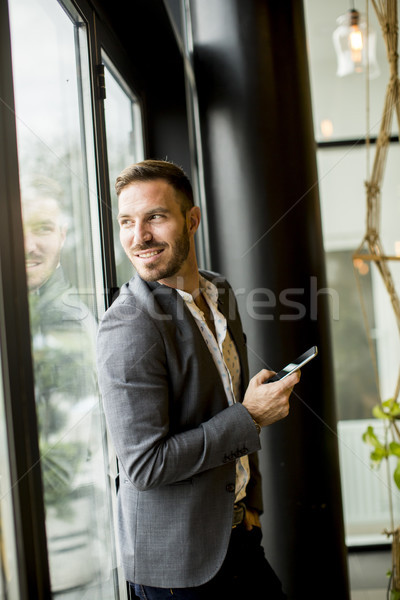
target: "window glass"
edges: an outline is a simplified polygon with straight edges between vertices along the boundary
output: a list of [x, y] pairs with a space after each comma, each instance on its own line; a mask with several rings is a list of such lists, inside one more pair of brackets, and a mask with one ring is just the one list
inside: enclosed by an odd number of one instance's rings
[[47, 540], [52, 590], [57, 598], [80, 599], [85, 597], [108, 598], [118, 597], [115, 569], [114, 539], [108, 449], [96, 378], [94, 350], [100, 300], [96, 292], [102, 285], [97, 193], [94, 157], [87, 33], [85, 24], [71, 5], [50, 0], [10, 0], [10, 16], [22, 211], [25, 241], [26, 268], [30, 310], [31, 336], [42, 473], [45, 499]]
[[[337, 19], [351, 7], [351, 3], [340, 3], [327, 0], [305, 0], [306, 26], [308, 39], [311, 86], [313, 102], [315, 134], [317, 141], [326, 141], [365, 138], [367, 130], [367, 105], [369, 112], [369, 123], [371, 136], [377, 134], [383, 109], [383, 103], [389, 76], [385, 46], [375, 12], [369, 2], [369, 25], [376, 35], [376, 54], [379, 73], [369, 80], [369, 100], [367, 104], [367, 87], [365, 71], [340, 77], [336, 75], [338, 63], [333, 41], [333, 34], [338, 25]], [[365, 16], [365, 1], [355, 7]]]
[[114, 248], [117, 276], [117, 283], [119, 287], [133, 276], [133, 266], [125, 254], [119, 241], [119, 228], [117, 220], [118, 210], [118, 201], [114, 187], [116, 178], [121, 171], [130, 164], [143, 160], [144, 154], [140, 106], [136, 97], [129, 88], [108, 57], [103, 53], [103, 61], [105, 65], [106, 98], [104, 103], [105, 111], [107, 147], [109, 170], [110, 192], [112, 203]]
[[[327, 0], [305, 0], [305, 10], [315, 131], [318, 142], [338, 141], [340, 145], [332, 147], [321, 144], [317, 153], [319, 185], [328, 283], [340, 298], [337, 318], [332, 320], [333, 353], [338, 422], [338, 435], [347, 545], [387, 543], [387, 538], [381, 533], [384, 528], [390, 528], [390, 515], [385, 468], [377, 472], [370, 469], [370, 447], [363, 442], [362, 436], [370, 423], [383, 435], [381, 424], [372, 419], [372, 407], [379, 403], [380, 395], [383, 401], [393, 396], [399, 371], [400, 357], [399, 333], [389, 298], [376, 265], [371, 261], [359, 259], [353, 268], [353, 255], [360, 245], [366, 232], [367, 207], [365, 181], [369, 179], [376, 150], [375, 144], [356, 145], [348, 140], [366, 137], [369, 122], [371, 136], [379, 131], [389, 74], [385, 46], [373, 7], [369, 4], [370, 27], [376, 31], [379, 74], [367, 83], [366, 72], [337, 77], [337, 62], [332, 37], [337, 17], [349, 8]], [[398, 226], [400, 216], [399, 149], [395, 143], [389, 145], [381, 192], [380, 235], [385, 255], [400, 255], [400, 238]], [[400, 262], [392, 260], [388, 262], [396, 289], [400, 292]], [[400, 495], [397, 489], [392, 497], [396, 520], [400, 514]], [[393, 132], [397, 131], [397, 122], [393, 119]], [[357, 10], [365, 11], [365, 4]]]
[[192, 182], [195, 201], [201, 208], [202, 217], [196, 239], [196, 249], [200, 267], [206, 269], [210, 269], [211, 265], [207, 210], [207, 205], [205, 195], [203, 161], [203, 154], [201, 138], [200, 118], [198, 97], [194, 72], [192, 28], [192, 22], [190, 4], [188, 0], [183, 0], [180, 4], [180, 9], [179, 17], [176, 13], [177, 9], [170, 0], [169, 7], [175, 17], [179, 29], [183, 34], [185, 82], [186, 86], [186, 101], [188, 114], [189, 134], [192, 141], [191, 155], [192, 161], [191, 168]]
[[18, 575], [18, 570], [14, 526], [14, 517], [12, 501], [11, 479], [10, 475], [5, 416], [3, 392], [2, 372], [0, 368], [0, 600], [15, 599], [20, 598], [17, 573]]
[[[375, 264], [366, 260], [358, 261], [354, 270], [352, 257], [364, 237], [366, 225], [366, 198], [364, 182], [368, 168], [366, 147], [321, 148], [317, 154], [328, 285], [336, 291], [339, 297], [339, 316], [332, 323], [335, 387], [336, 393], [340, 458], [347, 543], [351, 545], [385, 543], [387, 539], [380, 533], [390, 525], [387, 489], [383, 467], [378, 474], [370, 468], [370, 449], [362, 440], [362, 435], [371, 424], [382, 434], [380, 424], [372, 421], [372, 409], [379, 401], [378, 385], [375, 375], [375, 356], [379, 382], [379, 389], [383, 400], [393, 397], [400, 361], [399, 333], [389, 298]], [[386, 255], [396, 254], [396, 243], [400, 238], [397, 225], [400, 216], [398, 170], [399, 150], [396, 145], [390, 144], [382, 189], [382, 201], [380, 225], [382, 242]], [[400, 291], [400, 263], [391, 260], [389, 264], [396, 288]], [[400, 515], [400, 496], [397, 492], [393, 498], [395, 514]], [[370, 160], [374, 158], [375, 146], [371, 145]]]
[[[370, 419], [373, 407], [377, 401], [377, 388], [373, 368], [365, 368], [367, 364], [371, 367], [371, 356], [362, 312], [360, 308], [360, 298], [355, 281], [355, 275], [352, 259], [352, 252], [347, 250], [327, 252], [327, 273], [329, 285], [338, 292], [339, 300], [339, 311], [338, 318], [332, 322], [332, 330], [335, 364], [335, 385], [337, 400], [337, 415], [339, 420], [360, 419]], [[372, 282], [370, 265], [365, 260], [359, 269], [366, 311], [372, 328], [375, 330], [373, 307]]]
[[[400, 347], [398, 330], [389, 298], [375, 264], [370, 261], [364, 261], [355, 272], [352, 263], [352, 256], [362, 241], [366, 226], [366, 195], [364, 182], [367, 170], [366, 147], [319, 149], [318, 154], [318, 166], [325, 250], [327, 254], [328, 284], [338, 291], [340, 302], [340, 316], [338, 321], [333, 323], [335, 367], [337, 382], [337, 395], [340, 419], [353, 418], [369, 418], [372, 413], [366, 414], [366, 409], [377, 403], [379, 397], [375, 377], [370, 378], [374, 367], [373, 357], [376, 353], [381, 395], [384, 400], [392, 396], [395, 388], [400, 360]], [[391, 144], [388, 153], [382, 191], [380, 234], [385, 254], [393, 256], [397, 253], [400, 240], [398, 224], [400, 217], [400, 192], [398, 170], [400, 151], [396, 144]], [[388, 261], [396, 289], [400, 291], [400, 265], [398, 261]], [[368, 385], [368, 392], [350, 394], [356, 380], [363, 381], [363, 385]], [[347, 390], [344, 380], [347, 376], [352, 379]], [[376, 149], [373, 144], [370, 152], [372, 161]], [[353, 336], [347, 335], [354, 325]], [[372, 342], [374, 351], [371, 357], [370, 346]], [[366, 310], [367, 322], [362, 316]]]

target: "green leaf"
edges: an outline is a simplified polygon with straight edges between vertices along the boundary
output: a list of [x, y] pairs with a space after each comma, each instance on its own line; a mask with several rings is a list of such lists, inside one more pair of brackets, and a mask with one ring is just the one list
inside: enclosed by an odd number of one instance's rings
[[373, 463], [375, 463], [374, 467], [378, 467], [382, 460], [386, 458], [388, 454], [387, 453], [384, 448], [380, 448], [373, 450], [370, 455], [370, 458]]
[[400, 444], [396, 442], [391, 442], [389, 445], [389, 453], [395, 456], [400, 457]]
[[399, 416], [400, 414], [400, 407], [399, 403], [392, 399], [389, 401], [388, 407], [389, 411], [391, 417], [395, 418]]
[[382, 406], [383, 406], [390, 409], [391, 405], [396, 403], [396, 400], [393, 398], [388, 398], [388, 399], [383, 402], [382, 401]]
[[368, 426], [367, 430], [366, 430], [362, 436], [363, 441], [369, 444], [373, 445], [373, 444], [372, 440], [376, 440], [376, 436], [375, 434], [372, 426]]
[[394, 398], [389, 398], [389, 399], [383, 402], [382, 401], [382, 406], [390, 409], [391, 405], [395, 402]]
[[388, 419], [390, 418], [390, 414], [388, 412], [384, 411], [382, 407], [384, 405], [376, 405], [372, 410], [372, 414], [375, 418], [380, 419]]
[[400, 489], [400, 459], [399, 459], [395, 470], [393, 476], [395, 483], [398, 489]]
[[374, 431], [372, 426], [368, 426], [367, 431], [363, 434], [362, 438], [364, 442], [365, 442], [377, 449], [384, 449], [383, 445], [381, 443], [378, 439]]
[[380, 419], [397, 419], [400, 415], [400, 404], [391, 398], [382, 403], [377, 405], [372, 408], [372, 414], [375, 418]]
[[[374, 414], [374, 409], [377, 409], [376, 412], [377, 414], [381, 415], [382, 411], [386, 416], [385, 418], [398, 418], [400, 414], [400, 405], [394, 398], [390, 398], [381, 404], [374, 407], [373, 412]], [[382, 419], [382, 416], [377, 417]], [[381, 411], [378, 410], [381, 408]]]
[[391, 416], [395, 418], [398, 418], [400, 414], [400, 405], [396, 402], [393, 406], [391, 410]]
[[392, 590], [390, 592], [390, 600], [400, 600], [400, 591]]

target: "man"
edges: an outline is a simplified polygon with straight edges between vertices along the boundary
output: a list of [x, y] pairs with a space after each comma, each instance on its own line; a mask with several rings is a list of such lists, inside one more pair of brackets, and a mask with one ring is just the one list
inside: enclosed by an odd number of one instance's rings
[[182, 170], [169, 162], [149, 160], [127, 167], [115, 181], [119, 204], [120, 240], [137, 273], [122, 289], [118, 298], [105, 314], [98, 334], [98, 370], [106, 417], [119, 460], [120, 484], [118, 496], [120, 545], [125, 576], [140, 599], [180, 598], [185, 599], [284, 598], [279, 581], [264, 557], [260, 542], [259, 515], [262, 511], [261, 488], [256, 451], [260, 449], [259, 430], [288, 415], [290, 393], [300, 377], [297, 373], [278, 383], [264, 384], [273, 373], [264, 369], [249, 382], [245, 341], [234, 295], [225, 279], [214, 273], [199, 271], [196, 258], [194, 236], [200, 222], [200, 209], [194, 205], [191, 185]]

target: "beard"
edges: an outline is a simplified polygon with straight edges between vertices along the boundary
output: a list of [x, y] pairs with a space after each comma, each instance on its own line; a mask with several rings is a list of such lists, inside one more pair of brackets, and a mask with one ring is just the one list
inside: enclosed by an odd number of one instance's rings
[[[173, 277], [181, 268], [188, 256], [190, 248], [190, 243], [188, 231], [186, 222], [184, 224], [182, 233], [177, 239], [171, 247], [172, 254], [166, 264], [160, 264], [138, 265], [136, 261], [132, 261], [133, 264], [141, 278], [146, 281], [156, 281]], [[151, 250], [154, 245], [153, 241], [143, 245], [134, 249], [137, 251]], [[157, 248], [168, 247], [168, 244], [157, 244]], [[160, 257], [162, 262], [162, 253]]]

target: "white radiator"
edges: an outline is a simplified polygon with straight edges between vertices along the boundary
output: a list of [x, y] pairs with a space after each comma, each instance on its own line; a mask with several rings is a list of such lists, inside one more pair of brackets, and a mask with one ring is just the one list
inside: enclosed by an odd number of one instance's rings
[[[362, 437], [368, 426], [372, 425], [379, 438], [383, 440], [383, 423], [378, 420], [355, 420], [338, 422], [339, 449], [346, 538], [346, 542], [348, 546], [368, 544], [388, 543], [389, 539], [382, 533], [384, 529], [391, 530], [391, 523], [389, 503], [389, 488], [387, 476], [386, 460], [382, 463], [378, 470], [371, 469], [370, 454], [372, 447], [363, 442]], [[394, 520], [395, 526], [400, 526], [400, 491], [396, 486], [393, 480], [393, 467], [397, 459], [390, 460], [391, 470], [390, 480], [394, 511]]]

